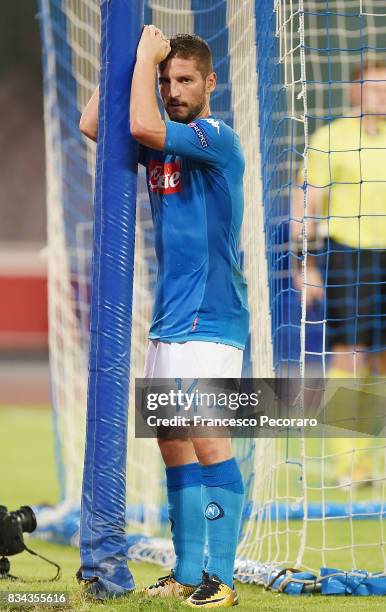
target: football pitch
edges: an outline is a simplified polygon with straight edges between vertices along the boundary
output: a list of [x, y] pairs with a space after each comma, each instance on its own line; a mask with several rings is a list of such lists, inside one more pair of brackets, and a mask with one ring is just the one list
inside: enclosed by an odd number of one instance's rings
[[[53, 437], [50, 411], [45, 408], [16, 408], [0, 407], [0, 462], [1, 504], [6, 505], [9, 510], [15, 510], [22, 505], [53, 504], [58, 500], [59, 492], [55, 474]], [[46, 591], [53, 592], [64, 591], [68, 593], [70, 602], [66, 609], [84, 611], [103, 609], [110, 611], [121, 610], [184, 610], [180, 603], [170, 599], [156, 600], [133, 595], [104, 603], [91, 601], [83, 594], [74, 576], [79, 566], [79, 554], [77, 549], [67, 546], [61, 546], [29, 537], [25, 539], [30, 548], [56, 562], [62, 567], [62, 578], [56, 582], [45, 582], [54, 574], [54, 569], [39, 559], [25, 552], [10, 558], [12, 573], [30, 582], [0, 581], [0, 591]], [[240, 598], [238, 610], [263, 611], [298, 611], [331, 610], [336, 611], [357, 610], [386, 610], [386, 599], [382, 597], [327, 597], [318, 595], [294, 597], [267, 592], [260, 587], [236, 583], [236, 587]], [[138, 587], [152, 583], [157, 577], [167, 574], [169, 570], [147, 563], [131, 563], [130, 567]], [[48, 610], [48, 606], [31, 606], [21, 605], [18, 610]], [[364, 534], [372, 528], [370, 521], [361, 521], [361, 528]], [[335, 527], [337, 542], [342, 536], [341, 523], [337, 522]], [[1, 612], [16, 609], [3, 604], [0, 608]]]

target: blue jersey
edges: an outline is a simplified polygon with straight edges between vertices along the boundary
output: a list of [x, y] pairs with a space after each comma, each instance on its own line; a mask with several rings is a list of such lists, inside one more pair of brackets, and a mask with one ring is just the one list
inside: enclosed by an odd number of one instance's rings
[[181, 342], [197, 340], [223, 343], [244, 349], [248, 334], [249, 320], [246, 282], [238, 262], [238, 246], [243, 213], [243, 183], [244, 159], [239, 139], [233, 130], [223, 122], [213, 117], [198, 119], [187, 125], [171, 121], [166, 122], [166, 140], [163, 152], [141, 147], [141, 162], [147, 167], [147, 181], [155, 232], [155, 246], [158, 268], [153, 316], [149, 337], [167, 342]]

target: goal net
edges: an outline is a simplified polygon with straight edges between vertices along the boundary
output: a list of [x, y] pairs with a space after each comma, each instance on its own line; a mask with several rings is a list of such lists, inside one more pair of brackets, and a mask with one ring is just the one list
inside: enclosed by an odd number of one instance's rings
[[[251, 316], [250, 339], [243, 372], [253, 377], [328, 376], [335, 356], [345, 357], [346, 377], [363, 377], [364, 384], [374, 385], [374, 375], [381, 375], [386, 309], [386, 279], [380, 276], [386, 245], [361, 243], [349, 244], [352, 277], [334, 282], [325, 271], [334, 249], [332, 228], [337, 219], [360, 219], [359, 226], [371, 217], [386, 225], [386, 197], [380, 196], [378, 208], [370, 211], [364, 185], [370, 182], [381, 195], [386, 186], [386, 175], [335, 179], [330, 170], [320, 183], [313, 166], [322, 168], [324, 162], [315, 161], [316, 154], [326, 157], [328, 169], [337, 153], [331, 140], [332, 122], [356, 117], [361, 135], [365, 114], [377, 115], [376, 129], [384, 129], [380, 112], [363, 109], [364, 69], [372, 62], [386, 60], [383, 41], [386, 31], [386, 19], [378, 0], [274, 0], [265, 2], [222, 0], [210, 3], [203, 0], [146, 0], [145, 23], [153, 23], [167, 34], [195, 32], [209, 41], [219, 84], [212, 98], [212, 112], [237, 130], [245, 153], [245, 212], [241, 247], [243, 267], [248, 280]], [[80, 115], [98, 83], [100, 24], [98, 0], [40, 0], [41, 28], [43, 45], [47, 174], [50, 346], [50, 360], [56, 453], [62, 500], [55, 512], [41, 512], [42, 530], [58, 540], [76, 542], [85, 437], [93, 216], [94, 143], [82, 137], [78, 127]], [[265, 571], [287, 565], [311, 568], [326, 566], [380, 570], [386, 568], [384, 531], [386, 458], [384, 439], [304, 439], [278, 439], [237, 440], [234, 447], [245, 479], [247, 496], [238, 555], [237, 577], [256, 582]], [[164, 473], [155, 441], [134, 438], [133, 381], [142, 374], [156, 273], [151, 216], [146, 191], [146, 180], [141, 170], [138, 183], [127, 476], [127, 518], [129, 531], [152, 536], [167, 536]], [[336, 214], [330, 206], [336, 182], [360, 184], [354, 211]], [[328, 300], [343, 305], [342, 319], [350, 324], [351, 340], [343, 346], [335, 341]], [[376, 309], [361, 315], [362, 289], [371, 288]], [[326, 194], [321, 211], [310, 210], [310, 196], [318, 187]], [[362, 280], [359, 259], [364, 247], [369, 252], [370, 277]], [[371, 146], [362, 141], [346, 148], [360, 159]], [[151, 546], [143, 545], [144, 554], [169, 564], [167, 553], [157, 557]], [[357, 342], [357, 334], [364, 329], [374, 338], [370, 345]], [[330, 288], [337, 284], [355, 288], [335, 297]], [[312, 262], [320, 271], [321, 285], [314, 284]], [[377, 155], [386, 155], [386, 136], [383, 145], [377, 139]], [[320, 146], [317, 139], [324, 125], [329, 133]], [[314, 302], [307, 297], [316, 287], [322, 290]], [[362, 364], [373, 369], [364, 374]], [[382, 384], [375, 391], [382, 398]], [[375, 77], [382, 86], [381, 71]], [[356, 108], [349, 98], [356, 95]]]

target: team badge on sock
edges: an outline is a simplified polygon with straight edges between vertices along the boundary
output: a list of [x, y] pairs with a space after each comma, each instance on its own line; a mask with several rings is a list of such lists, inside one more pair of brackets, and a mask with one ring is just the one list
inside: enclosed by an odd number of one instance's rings
[[216, 520], [223, 517], [224, 515], [224, 511], [222, 507], [218, 504], [215, 502], [210, 502], [207, 506], [205, 512], [205, 517], [209, 520]]

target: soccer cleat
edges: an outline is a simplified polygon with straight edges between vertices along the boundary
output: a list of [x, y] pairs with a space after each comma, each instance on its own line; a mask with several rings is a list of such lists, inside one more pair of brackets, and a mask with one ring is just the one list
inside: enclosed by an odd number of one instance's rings
[[238, 597], [235, 589], [231, 588], [220, 580], [216, 575], [209, 576], [209, 574], [204, 571], [202, 581], [201, 583], [184, 603], [190, 607], [205, 608], [224, 608], [238, 605]]
[[180, 583], [175, 579], [173, 569], [169, 575], [159, 578], [156, 583], [143, 589], [139, 590], [139, 594], [146, 595], [150, 597], [175, 597], [180, 599], [184, 599], [190, 596], [195, 590], [197, 586]]

